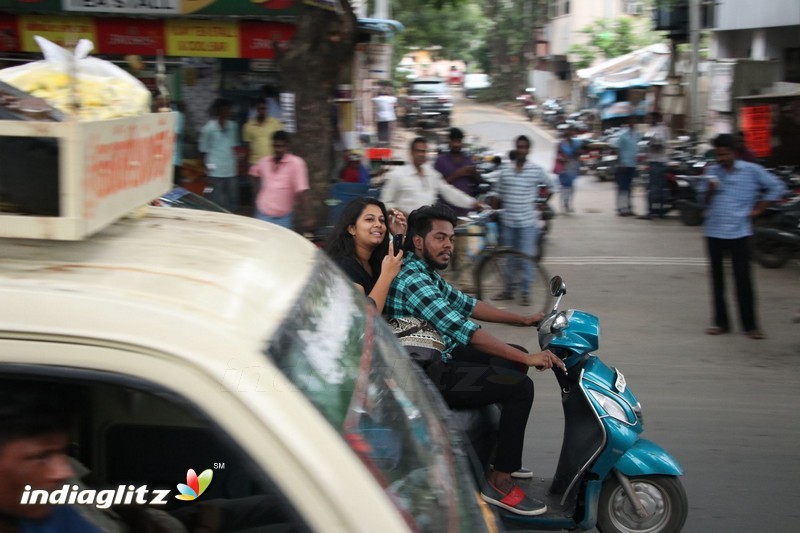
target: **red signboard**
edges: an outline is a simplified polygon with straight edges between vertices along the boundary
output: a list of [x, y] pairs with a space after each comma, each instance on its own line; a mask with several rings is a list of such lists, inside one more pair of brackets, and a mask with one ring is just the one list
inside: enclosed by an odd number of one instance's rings
[[241, 45], [240, 49], [242, 58], [253, 59], [273, 59], [275, 56], [274, 47], [276, 43], [287, 42], [292, 38], [296, 30], [296, 26], [292, 24], [276, 23], [253, 21], [242, 21], [240, 24], [240, 31]]
[[19, 35], [16, 17], [9, 15], [0, 14], [0, 51], [4, 52], [9, 51], [16, 51], [20, 49], [20, 44]]
[[98, 42], [97, 51], [102, 54], [115, 54], [122, 55], [133, 54], [154, 56], [166, 50], [164, 24], [162, 20], [136, 19], [98, 18], [96, 20]]
[[771, 133], [772, 123], [772, 110], [770, 105], [756, 105], [741, 107], [741, 128], [745, 135], [745, 142], [747, 147], [754, 152], [757, 157], [762, 158], [769, 157], [772, 153]]

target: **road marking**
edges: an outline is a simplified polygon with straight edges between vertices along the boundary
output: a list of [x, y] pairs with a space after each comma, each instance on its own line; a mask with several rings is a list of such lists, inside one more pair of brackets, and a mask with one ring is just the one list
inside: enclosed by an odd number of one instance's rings
[[704, 258], [686, 258], [664, 257], [546, 257], [542, 262], [545, 266], [550, 265], [647, 265], [670, 266], [693, 266], [704, 267], [708, 266], [708, 260]]

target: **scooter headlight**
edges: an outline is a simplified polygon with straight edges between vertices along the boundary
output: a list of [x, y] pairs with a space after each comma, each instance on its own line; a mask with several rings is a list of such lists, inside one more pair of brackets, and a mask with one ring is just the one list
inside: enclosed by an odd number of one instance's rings
[[623, 407], [616, 401], [610, 397], [596, 390], [589, 390], [591, 395], [608, 415], [626, 424], [631, 424], [631, 423]]
[[559, 333], [565, 329], [569, 326], [569, 322], [565, 314], [561, 311], [554, 319], [550, 329], [552, 333]]

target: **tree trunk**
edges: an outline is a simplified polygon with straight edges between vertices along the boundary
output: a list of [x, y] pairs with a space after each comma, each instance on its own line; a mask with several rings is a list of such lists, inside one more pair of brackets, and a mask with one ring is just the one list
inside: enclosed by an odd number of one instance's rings
[[348, 0], [340, 0], [342, 9], [339, 13], [298, 2], [297, 30], [291, 42], [283, 49], [278, 50], [277, 60], [285, 89], [295, 94], [295, 110], [297, 130], [292, 139], [292, 151], [304, 159], [308, 167], [313, 212], [318, 226], [324, 223], [319, 214], [325, 214], [324, 201], [328, 197], [330, 165], [330, 153], [334, 132], [330, 102], [341, 70], [350, 68], [354, 54], [357, 25], [356, 18]]

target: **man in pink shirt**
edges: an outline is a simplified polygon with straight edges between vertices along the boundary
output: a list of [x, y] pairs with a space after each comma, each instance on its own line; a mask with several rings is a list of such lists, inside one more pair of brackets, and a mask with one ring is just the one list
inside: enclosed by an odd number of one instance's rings
[[289, 134], [283, 130], [273, 133], [273, 147], [274, 155], [264, 157], [250, 167], [249, 175], [260, 179], [261, 186], [256, 199], [256, 218], [271, 222], [292, 230], [294, 221], [294, 208], [297, 202], [301, 204], [305, 215], [304, 225], [305, 229], [310, 229], [314, 222], [310, 205], [307, 166], [301, 158], [289, 152]]

